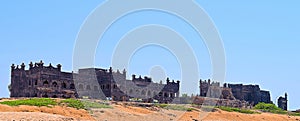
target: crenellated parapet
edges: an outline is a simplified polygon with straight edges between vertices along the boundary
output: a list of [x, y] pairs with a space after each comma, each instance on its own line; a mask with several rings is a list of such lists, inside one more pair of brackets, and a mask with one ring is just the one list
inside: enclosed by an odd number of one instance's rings
[[29, 71], [39, 69], [45, 69], [45, 70], [49, 69], [61, 71], [62, 66], [63, 65], [59, 64], [55, 67], [51, 65], [53, 64], [49, 63], [49, 66], [44, 66], [44, 64], [42, 60], [39, 62], [37, 62], [33, 64], [33, 62], [31, 62], [28, 64], [29, 66], [28, 70], [24, 69], [26, 68], [26, 66], [23, 62], [21, 65], [16, 65], [15, 67], [15, 64], [12, 64], [11, 66], [11, 70], [12, 72], [17, 71]]
[[137, 79], [135, 74], [134, 73], [132, 76], [132, 81], [138, 82], [136, 81], [143, 82], [152, 82], [152, 78], [146, 76], [145, 75], [143, 79], [141, 76], [141, 74]]

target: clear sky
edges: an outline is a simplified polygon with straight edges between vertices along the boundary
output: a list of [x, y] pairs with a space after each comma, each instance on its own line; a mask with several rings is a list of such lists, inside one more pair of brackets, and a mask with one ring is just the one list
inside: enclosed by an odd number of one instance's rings
[[[286, 2], [282, 1], [247, 1], [229, 0], [225, 1], [207, 0], [197, 0], [196, 2], [204, 9], [214, 22], [222, 38], [224, 44], [226, 56], [226, 82], [234, 83], [255, 84], [259, 84], [262, 89], [271, 91], [271, 97], [273, 102], [277, 103], [277, 98], [287, 92], [289, 101], [289, 109], [299, 109], [300, 94], [298, 93], [299, 87], [300, 58], [299, 54], [300, 36], [300, 17], [299, 8], [300, 2], [295, 0]], [[86, 18], [102, 1], [74, 1], [68, 0], [62, 1], [58, 0], [38, 1], [2, 1], [0, 5], [0, 55], [1, 59], [0, 66], [0, 97], [9, 97], [9, 93], [7, 87], [10, 82], [10, 67], [11, 63], [20, 64], [23, 62], [27, 64], [31, 61], [36, 62], [40, 60], [44, 60], [46, 65], [50, 63], [55, 64], [62, 63], [64, 71], [72, 71], [72, 62], [73, 50], [76, 38], [81, 26]], [[195, 51], [199, 64], [201, 78], [206, 79], [211, 77], [211, 68], [208, 51], [201, 39], [190, 26], [174, 16], [165, 13], [154, 11], [142, 11], [125, 16], [117, 22], [111, 26], [99, 44], [97, 49], [96, 60], [96, 66], [106, 68], [110, 67], [110, 61], [113, 50], [117, 42], [117, 38], [134, 27], [146, 24], [159, 24], [171, 27], [186, 37], [187, 40]], [[167, 76], [176, 80], [181, 78], [179, 65], [174, 56], [164, 49], [154, 46], [150, 46], [139, 50], [132, 58], [128, 70], [129, 76], [133, 73], [143, 75], [149, 75], [149, 69], [155, 65], [161, 65], [164, 69]], [[198, 85], [194, 85], [184, 84], [182, 91], [188, 93], [199, 93]], [[194, 83], [199, 82], [196, 79]]]

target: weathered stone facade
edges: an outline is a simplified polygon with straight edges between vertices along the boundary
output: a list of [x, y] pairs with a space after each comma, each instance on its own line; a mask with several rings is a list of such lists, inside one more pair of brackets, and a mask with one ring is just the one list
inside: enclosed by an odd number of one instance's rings
[[287, 110], [287, 100], [288, 102], [287, 97], [287, 93], [285, 93], [285, 97], [280, 96], [278, 99], [277, 104], [278, 102], [278, 107], [284, 110]]
[[225, 106], [229, 107], [244, 108], [252, 108], [253, 106], [253, 105], [246, 101], [237, 100], [223, 99], [216, 98], [204, 97], [197, 96], [193, 98], [193, 104], [205, 106]]
[[207, 97], [218, 98], [225, 99], [246, 101], [254, 105], [260, 102], [271, 103], [270, 95], [269, 91], [260, 90], [260, 89], [258, 85], [252, 85], [232, 84], [226, 84], [226, 83], [221, 87], [219, 82], [212, 82], [212, 84], [210, 80], [206, 81], [205, 79], [204, 81], [200, 80], [200, 96]]
[[60, 97], [71, 98], [77, 97], [75, 86], [72, 73], [62, 72], [61, 71], [61, 65], [59, 64], [55, 67], [54, 68], [51, 64], [48, 66], [44, 66], [44, 64], [42, 61], [34, 64], [32, 63], [29, 64], [29, 69], [25, 71], [25, 65], [23, 62], [20, 66], [15, 66], [14, 63], [11, 67], [11, 83], [10, 96], [13, 97], [55, 97], [53, 98]]
[[[106, 98], [109, 97], [113, 100], [122, 101], [127, 101], [131, 98], [136, 98], [143, 99], [144, 102], [151, 102], [155, 99], [163, 103], [170, 103], [175, 97], [179, 97], [179, 89], [180, 81], [170, 81], [168, 77], [165, 84], [153, 83], [151, 78], [145, 76], [143, 79], [140, 75], [137, 79], [136, 75], [132, 75], [132, 77], [130, 80], [126, 79], [126, 69], [121, 73], [118, 69], [117, 72], [113, 72], [112, 67], [108, 70], [105, 69], [90, 68], [86, 69], [79, 69], [79, 73], [75, 75], [76, 88], [78, 93], [79, 97], [102, 98]], [[92, 87], [90, 87], [93, 86], [93, 90]]]
[[64, 98], [96, 98], [107, 99], [107, 98], [118, 101], [127, 101], [131, 98], [137, 98], [141, 99], [145, 102], [150, 102], [154, 100], [164, 103], [170, 103], [175, 97], [179, 97], [179, 89], [180, 81], [170, 81], [168, 77], [165, 84], [152, 82], [152, 78], [146, 77], [142, 78], [140, 75], [137, 79], [133, 74], [131, 80], [126, 79], [126, 69], [122, 73], [118, 71], [113, 72], [112, 68], [108, 69], [92, 68], [79, 69], [78, 73], [70, 73], [61, 71], [61, 66], [59, 63], [55, 68], [51, 64], [45, 67], [42, 61], [34, 64], [32, 63], [29, 64], [29, 69], [25, 71], [25, 65], [26, 64], [22, 63], [21, 67], [13, 65], [11, 67], [11, 97], [50, 97], [57, 98], [55, 97]]

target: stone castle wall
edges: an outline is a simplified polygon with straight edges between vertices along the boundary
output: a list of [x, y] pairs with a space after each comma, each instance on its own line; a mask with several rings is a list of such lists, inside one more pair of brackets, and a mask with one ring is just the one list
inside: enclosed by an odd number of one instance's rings
[[226, 84], [226, 83], [221, 87], [219, 82], [211, 82], [211, 80], [203, 80], [205, 81], [200, 80], [200, 96], [205, 97], [219, 98], [223, 99], [236, 100], [246, 101], [254, 105], [260, 102], [271, 103], [270, 95], [269, 91], [261, 90], [260, 89], [258, 85], [252, 85], [232, 84]]
[[11, 65], [11, 76], [10, 97], [50, 97], [57, 98], [55, 97], [64, 98], [98, 98], [105, 99], [109, 98], [113, 100], [122, 101], [126, 101], [132, 98], [140, 98], [146, 101], [150, 102], [154, 100], [158, 100], [160, 102], [167, 103], [171, 102], [174, 98], [179, 96], [179, 89], [180, 81], [170, 81], [169, 78], [166, 80], [167, 84], [154, 83], [151, 78], [147, 77], [142, 78], [140, 75], [137, 79], [134, 74], [131, 80], [126, 79], [126, 69], [122, 73], [118, 71], [113, 72], [112, 68], [108, 69], [92, 68], [79, 69], [78, 73], [74, 73], [64, 72], [61, 71], [61, 65], [59, 64], [54, 68], [50, 63], [49, 66], [44, 66], [44, 64], [42, 61], [34, 64], [30, 62], [28, 71], [25, 69], [25, 65], [23, 62], [20, 66]]

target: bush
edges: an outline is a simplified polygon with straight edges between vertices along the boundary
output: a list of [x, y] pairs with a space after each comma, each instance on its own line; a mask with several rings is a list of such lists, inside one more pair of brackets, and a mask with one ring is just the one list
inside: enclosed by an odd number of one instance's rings
[[277, 107], [277, 106], [273, 104], [263, 103], [259, 103], [253, 107], [255, 108], [253, 109], [257, 109], [260, 110], [264, 112], [267, 112], [279, 114], [287, 114], [287, 111], [282, 110], [282, 109]]
[[277, 106], [273, 104], [263, 103], [259, 103], [253, 107], [255, 108], [253, 109], [267, 110], [283, 110], [277, 107]]
[[40, 106], [38, 107], [44, 106], [48, 106], [53, 105], [51, 106], [57, 105], [56, 101], [52, 99], [48, 98], [31, 98], [33, 99], [28, 99], [18, 100], [8, 101], [0, 102], [0, 104], [3, 104], [11, 106], [27, 105], [32, 106]]

